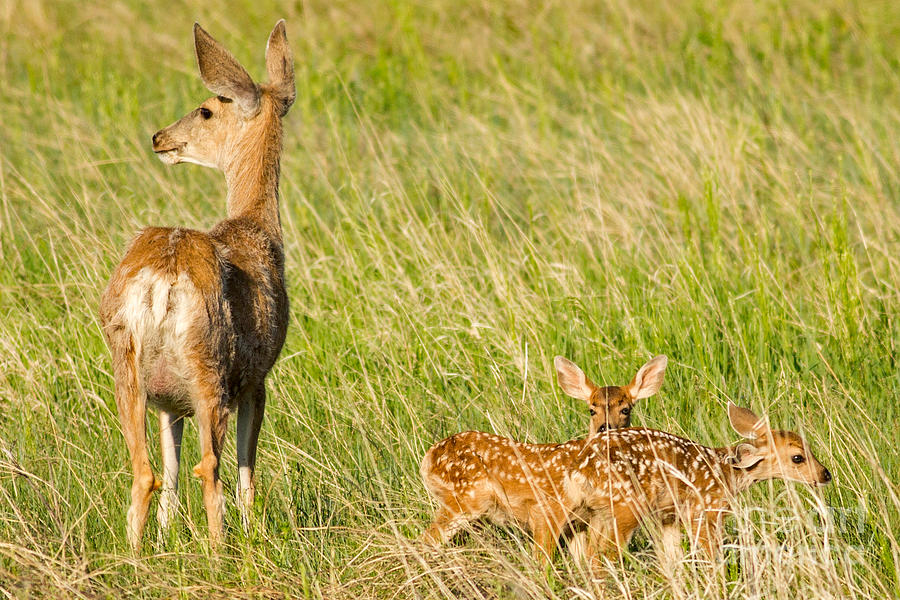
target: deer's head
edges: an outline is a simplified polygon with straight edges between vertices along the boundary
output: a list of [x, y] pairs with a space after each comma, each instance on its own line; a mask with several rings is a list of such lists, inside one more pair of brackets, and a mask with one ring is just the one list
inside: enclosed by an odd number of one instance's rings
[[766, 418], [760, 418], [751, 411], [729, 402], [728, 409], [729, 420], [735, 431], [747, 440], [734, 447], [732, 466], [745, 471], [752, 481], [758, 481], [774, 478], [805, 483], [816, 486], [828, 484], [832, 479], [830, 472], [813, 455], [804, 439], [792, 431], [772, 431]]
[[607, 430], [629, 426], [633, 407], [637, 400], [647, 398], [657, 393], [662, 383], [667, 365], [667, 357], [659, 354], [641, 367], [627, 386], [615, 386], [599, 387], [592, 382], [576, 364], [561, 356], [555, 357], [554, 363], [558, 376], [559, 385], [567, 395], [585, 401], [589, 406], [591, 417], [589, 429], [589, 437]]
[[200, 75], [206, 87], [215, 95], [176, 122], [157, 132], [152, 138], [153, 150], [164, 163], [173, 164], [188, 162], [226, 170], [232, 160], [241, 155], [268, 131], [272, 131], [273, 119], [280, 120], [287, 112], [295, 97], [294, 75], [291, 51], [287, 41], [284, 21], [280, 20], [271, 33], [266, 48], [266, 64], [269, 82], [265, 84], [255, 83], [245, 69], [227, 50], [196, 23], [194, 27], [194, 40]]

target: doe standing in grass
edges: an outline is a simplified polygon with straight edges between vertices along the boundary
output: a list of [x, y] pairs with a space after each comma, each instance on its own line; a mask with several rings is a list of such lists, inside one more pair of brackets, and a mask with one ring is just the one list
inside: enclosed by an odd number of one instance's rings
[[267, 84], [256, 84], [233, 56], [198, 25], [194, 24], [194, 40], [201, 79], [214, 95], [178, 121], [153, 135], [153, 151], [167, 164], [190, 162], [222, 170], [228, 183], [227, 218], [208, 232], [179, 228], [147, 227], [132, 241], [103, 294], [100, 309], [101, 323], [112, 355], [116, 402], [134, 473], [126, 535], [133, 549], [139, 549], [152, 491], [160, 486], [150, 467], [146, 437], [146, 406], [159, 408], [164, 479], [158, 513], [161, 529], [168, 528], [177, 502], [177, 483], [184, 417], [196, 415], [202, 458], [193, 471], [202, 481], [211, 545], [221, 541], [223, 533], [223, 492], [219, 475], [220, 459], [229, 412], [237, 408], [238, 499], [245, 525], [253, 502], [256, 449], [265, 403], [265, 378], [280, 352], [287, 332], [288, 302], [284, 279], [284, 254], [278, 205], [282, 120], [295, 98], [293, 64], [283, 19], [272, 30], [266, 49]]

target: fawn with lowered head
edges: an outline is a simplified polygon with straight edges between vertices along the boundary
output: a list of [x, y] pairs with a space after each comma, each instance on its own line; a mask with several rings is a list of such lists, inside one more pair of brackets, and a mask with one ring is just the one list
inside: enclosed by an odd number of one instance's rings
[[[216, 94], [178, 121], [153, 135], [153, 151], [167, 164], [190, 162], [223, 170], [228, 185], [227, 217], [208, 232], [179, 228], [147, 227], [132, 241], [103, 294], [100, 309], [101, 322], [112, 357], [117, 406], [132, 465], [131, 505], [127, 513], [127, 537], [133, 549], [138, 550], [153, 490], [163, 486], [158, 513], [161, 529], [168, 528], [177, 502], [177, 484], [184, 417], [196, 415], [202, 456], [193, 473], [201, 479], [211, 544], [222, 541], [223, 499], [219, 470], [228, 414], [237, 408], [238, 499], [245, 525], [253, 502], [256, 450], [265, 402], [264, 380], [281, 350], [288, 322], [288, 302], [284, 279], [284, 255], [278, 201], [282, 121], [295, 97], [293, 65], [283, 20], [278, 22], [270, 35], [266, 50], [267, 84], [256, 84], [233, 56], [198, 25], [194, 24], [194, 39], [200, 75], [207, 88]], [[150, 468], [146, 438], [146, 409], [148, 404], [159, 409], [164, 480], [159, 484]]]
[[818, 486], [828, 484], [832, 478], [830, 472], [813, 456], [804, 440], [794, 432], [771, 430], [766, 420], [758, 417], [749, 410], [729, 403], [728, 413], [731, 426], [747, 440], [730, 447], [710, 448], [665, 432], [641, 428], [617, 430], [596, 438], [584, 446], [581, 454], [571, 466], [565, 487], [569, 500], [579, 506], [579, 512], [590, 514], [588, 555], [595, 560], [601, 555], [614, 556], [621, 553], [640, 523], [653, 520], [661, 527], [662, 555], [671, 558], [679, 553], [682, 527], [689, 532], [692, 546], [701, 548], [714, 558], [721, 545], [721, 529], [723, 517], [735, 497], [756, 482], [775, 478]]
[[591, 418], [588, 437], [559, 444], [526, 444], [483, 432], [462, 432], [438, 442], [427, 451], [421, 463], [420, 470], [425, 486], [439, 504], [433, 523], [423, 535], [424, 540], [435, 545], [445, 542], [470, 521], [485, 517], [502, 524], [512, 522], [529, 527], [535, 539], [534, 557], [543, 562], [550, 557], [569, 518], [571, 507], [563, 492], [564, 475], [568, 466], [587, 444], [601, 432], [629, 425], [632, 407], [637, 400], [653, 396], [661, 387], [667, 363], [666, 356], [657, 356], [644, 365], [627, 386], [597, 387], [574, 363], [557, 356], [554, 361], [561, 388], [568, 395], [589, 403]]

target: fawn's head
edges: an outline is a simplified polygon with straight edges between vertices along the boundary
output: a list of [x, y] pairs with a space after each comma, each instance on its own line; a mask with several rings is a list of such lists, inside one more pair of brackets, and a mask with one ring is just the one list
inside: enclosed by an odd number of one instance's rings
[[181, 119], [156, 133], [152, 138], [153, 149], [162, 161], [168, 164], [188, 162], [225, 170], [236, 155], [242, 155], [253, 141], [261, 138], [286, 114], [295, 97], [294, 75], [291, 51], [287, 41], [284, 21], [280, 20], [271, 33], [266, 48], [266, 66], [270, 83], [257, 85], [243, 67], [227, 50], [196, 23], [194, 27], [194, 39], [200, 75], [206, 87], [215, 94]]
[[729, 420], [735, 431], [748, 440], [735, 446], [732, 464], [735, 468], [744, 470], [754, 481], [776, 478], [805, 483], [816, 486], [828, 484], [832, 478], [830, 472], [814, 457], [806, 443], [798, 434], [788, 431], [772, 431], [766, 419], [758, 417], [751, 411], [729, 402], [728, 409]]
[[667, 357], [659, 354], [641, 367], [628, 386], [615, 386], [599, 387], [592, 382], [576, 364], [560, 356], [555, 357], [554, 363], [558, 376], [559, 385], [568, 396], [586, 401], [590, 407], [591, 419], [589, 429], [589, 438], [606, 430], [630, 426], [632, 408], [637, 400], [650, 397], [658, 391], [662, 383], [667, 365]]

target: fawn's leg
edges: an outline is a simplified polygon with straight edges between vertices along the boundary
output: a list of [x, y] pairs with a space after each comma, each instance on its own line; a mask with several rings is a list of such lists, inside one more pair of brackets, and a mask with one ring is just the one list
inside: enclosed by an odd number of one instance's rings
[[709, 559], [714, 562], [718, 556], [722, 546], [721, 526], [723, 517], [722, 511], [717, 510], [703, 510], [694, 519], [694, 524], [693, 539], [695, 547], [701, 548], [706, 554]]
[[578, 531], [573, 532], [567, 543], [569, 554], [576, 563], [587, 562], [588, 546], [588, 530]]
[[661, 563], [674, 566], [683, 556], [681, 541], [682, 539], [682, 526], [680, 522], [676, 521], [675, 523], [662, 525], [659, 538], [659, 548], [657, 553]]
[[657, 546], [656, 553], [664, 579], [670, 585], [673, 598], [683, 598], [687, 596], [684, 584], [684, 580], [677, 572], [678, 565], [684, 555], [682, 546], [683, 524], [679, 516], [675, 514], [670, 514], [665, 517], [660, 525], [658, 539], [654, 540]]
[[161, 531], [166, 532], [170, 526], [172, 518], [177, 509], [178, 502], [177, 493], [181, 448], [184, 424], [184, 417], [161, 410], [159, 417], [163, 468], [161, 493], [157, 513], [158, 519]]
[[599, 514], [591, 519], [587, 555], [587, 559], [591, 561], [592, 568], [597, 576], [603, 577], [607, 572], [602, 558], [621, 561], [622, 555], [639, 523], [637, 518], [630, 508], [623, 506], [618, 506], [613, 509], [611, 518], [607, 515]]
[[493, 503], [493, 498], [487, 495], [477, 496], [474, 500], [470, 495], [458, 496], [449, 494], [437, 499], [441, 506], [435, 515], [432, 525], [422, 534], [422, 540], [434, 546], [449, 542], [466, 524], [479, 518], [489, 510]]
[[668, 573], [682, 557], [683, 553], [681, 544], [683, 524], [683, 514], [675, 507], [655, 519], [658, 529], [658, 537], [654, 541], [657, 557], [664, 571]]
[[529, 522], [534, 538], [533, 557], [540, 564], [544, 566], [550, 563], [559, 540], [565, 520], [566, 512], [560, 508], [543, 508], [537, 507], [532, 510]]
[[441, 506], [436, 513], [432, 523], [428, 529], [423, 533], [420, 539], [429, 545], [437, 547], [450, 541], [456, 533], [470, 521], [471, 517], [465, 513], [458, 511], [454, 511], [445, 506]]
[[[719, 510], [710, 510], [709, 506], [696, 517], [694, 522], [695, 528], [693, 538], [693, 548], [700, 548], [710, 561], [713, 578], [712, 582], [724, 586], [726, 579], [726, 567], [724, 561], [719, 560], [720, 553], [722, 546], [722, 530], [723, 512]], [[718, 595], [724, 595], [724, 587], [722, 587]]]

